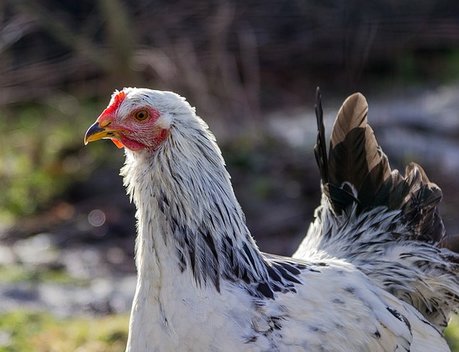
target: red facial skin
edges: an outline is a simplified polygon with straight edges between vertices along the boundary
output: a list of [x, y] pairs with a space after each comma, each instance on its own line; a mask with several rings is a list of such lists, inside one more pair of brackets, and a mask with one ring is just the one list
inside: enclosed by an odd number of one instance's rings
[[[120, 148], [125, 147], [134, 151], [149, 149], [155, 150], [168, 136], [168, 130], [157, 126], [156, 123], [161, 114], [152, 107], [141, 107], [130, 112], [128, 116], [122, 119], [117, 117], [117, 112], [121, 104], [125, 98], [125, 92], [119, 92], [114, 98], [113, 102], [101, 113], [97, 120], [101, 127], [106, 127], [116, 132], [116, 136], [111, 140]], [[141, 111], [148, 115], [145, 119], [140, 120], [135, 116]]]

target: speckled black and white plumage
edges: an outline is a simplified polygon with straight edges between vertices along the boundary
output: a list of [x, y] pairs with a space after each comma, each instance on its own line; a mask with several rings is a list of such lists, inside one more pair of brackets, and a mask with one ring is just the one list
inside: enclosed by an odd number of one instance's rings
[[[437, 204], [424, 204], [421, 194], [418, 208], [408, 199], [415, 190], [411, 188], [400, 208], [361, 202], [359, 190], [370, 191], [375, 188], [340, 182], [340, 166], [329, 166], [329, 160], [319, 153], [323, 179], [324, 198], [306, 238], [293, 259], [265, 254], [259, 251], [246, 226], [244, 215], [236, 199], [219, 149], [206, 125], [184, 99], [173, 93], [127, 87], [124, 99], [113, 113], [120, 123], [129, 118], [129, 111], [147, 106], [159, 112], [158, 124], [168, 131], [167, 138], [155, 147], [135, 151], [126, 149], [126, 163], [121, 172], [129, 194], [137, 208], [138, 234], [136, 242], [136, 260], [138, 280], [132, 309], [127, 352], [156, 351], [444, 351], [449, 351], [441, 332], [447, 318], [457, 305], [458, 283], [456, 277], [455, 255], [436, 246], [436, 241], [428, 241], [428, 226], [423, 223], [426, 209]], [[437, 222], [436, 211], [429, 208], [428, 215]], [[420, 170], [419, 182], [415, 185], [423, 185], [424, 175]], [[357, 112], [344, 117], [354, 119]], [[352, 166], [343, 176], [352, 173]], [[342, 137], [349, 133], [343, 129]]]
[[[316, 210], [316, 218], [303, 242], [294, 256], [311, 258], [311, 254], [342, 257], [355, 265], [372, 279], [376, 284], [400, 299], [414, 306], [433, 325], [440, 331], [446, 326], [452, 313], [458, 308], [459, 300], [458, 255], [439, 246], [446, 233], [437, 208], [442, 196], [440, 188], [429, 180], [421, 166], [411, 162], [406, 168], [404, 178], [395, 170], [391, 170], [387, 159], [377, 142], [371, 128], [367, 123], [368, 104], [362, 94], [354, 94], [345, 101], [337, 116], [330, 143], [330, 152], [327, 158], [322, 129], [320, 100], [316, 111], [319, 121], [319, 135], [316, 147], [316, 156], [321, 169], [323, 193], [322, 205]], [[351, 165], [362, 171], [356, 174]]]

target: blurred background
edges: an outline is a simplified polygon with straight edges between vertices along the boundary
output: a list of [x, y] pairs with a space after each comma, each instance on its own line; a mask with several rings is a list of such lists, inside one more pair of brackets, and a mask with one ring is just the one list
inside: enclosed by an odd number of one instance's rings
[[[3, 0], [0, 9], [0, 351], [123, 351], [127, 333], [128, 314], [135, 286], [133, 251], [135, 234], [134, 211], [125, 194], [118, 171], [124, 160], [123, 152], [107, 141], [83, 147], [83, 134], [107, 104], [112, 91], [128, 86], [172, 90], [186, 97], [213, 129], [225, 156], [237, 195], [261, 250], [290, 255], [303, 237], [319, 201], [319, 176], [312, 151], [316, 130], [313, 110], [316, 85], [321, 87], [328, 131], [341, 102], [354, 91], [362, 91], [370, 103], [369, 119], [393, 166], [403, 169], [407, 161], [418, 161], [444, 192], [442, 212], [449, 236], [448, 245], [457, 251], [459, 228], [459, 189], [456, 179], [459, 172], [459, 2], [450, 0], [365, 1], [247, 0], [150, 1], [144, 0]], [[459, 351], [459, 330], [456, 323], [447, 332], [453, 350]]]

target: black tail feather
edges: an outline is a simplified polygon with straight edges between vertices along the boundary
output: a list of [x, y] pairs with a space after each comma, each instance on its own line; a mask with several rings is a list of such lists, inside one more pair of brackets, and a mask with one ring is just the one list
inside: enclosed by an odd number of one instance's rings
[[314, 153], [320, 172], [323, 191], [327, 196], [328, 198], [333, 199], [332, 204], [334, 210], [339, 211], [344, 209], [354, 202], [358, 202], [358, 198], [354, 197], [352, 189], [351, 189], [345, 185], [342, 187], [337, 187], [337, 185], [329, 182], [329, 160], [328, 160], [325, 134], [325, 130], [323, 118], [322, 97], [319, 86], [316, 90], [316, 97], [315, 112], [318, 131], [316, 144], [314, 147]]
[[315, 108], [318, 128], [317, 144], [314, 149], [322, 180], [324, 194], [328, 199], [333, 210], [336, 214], [340, 214], [354, 204], [357, 204], [357, 211], [360, 212], [380, 206], [385, 206], [392, 210], [402, 210], [404, 220], [412, 230], [414, 239], [437, 243], [444, 237], [444, 227], [438, 211], [438, 205], [442, 197], [441, 189], [435, 184], [430, 182], [424, 171], [418, 164], [411, 163], [406, 168], [404, 177], [396, 170], [391, 170], [388, 160], [378, 143], [371, 128], [367, 122], [368, 105], [364, 96], [357, 92], [346, 99], [339, 111], [333, 127], [330, 143], [328, 158], [327, 153], [323, 120], [323, 113], [320, 92], [317, 88]]
[[319, 168], [321, 179], [324, 184], [328, 184], [328, 165], [327, 150], [325, 136], [325, 130], [323, 118], [323, 112], [320, 89], [318, 86], [316, 90], [316, 95], [315, 112], [318, 131], [316, 144], [314, 148], [314, 152], [317, 164]]

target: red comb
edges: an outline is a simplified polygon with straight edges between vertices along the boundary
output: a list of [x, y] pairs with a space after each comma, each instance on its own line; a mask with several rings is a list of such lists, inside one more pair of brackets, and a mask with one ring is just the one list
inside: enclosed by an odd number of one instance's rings
[[101, 116], [115, 113], [116, 111], [124, 100], [126, 96], [126, 94], [124, 91], [120, 91], [115, 94], [113, 98], [113, 102], [102, 112]]
[[[97, 120], [100, 124], [104, 122], [104, 120], [110, 119], [109, 120], [113, 118], [112, 114], [115, 114], [119, 107], [126, 97], [126, 93], [124, 91], [120, 91], [115, 93], [112, 98], [112, 102], [109, 105], [100, 115]], [[124, 147], [123, 143], [120, 141], [116, 139], [111, 139], [114, 144], [119, 148], [120, 148]]]

